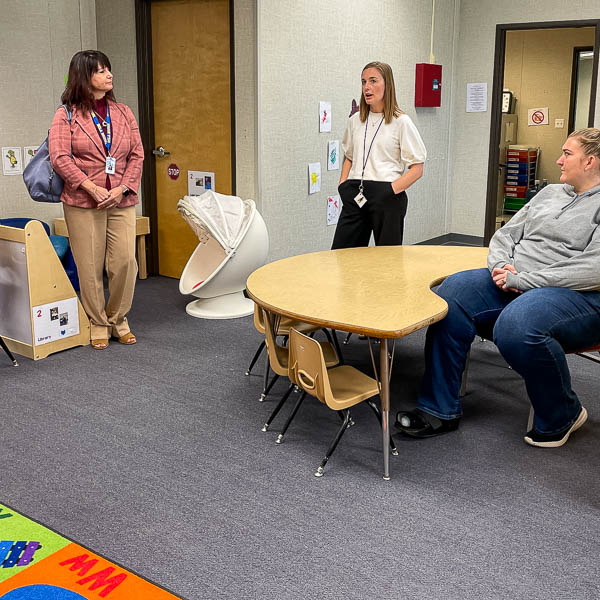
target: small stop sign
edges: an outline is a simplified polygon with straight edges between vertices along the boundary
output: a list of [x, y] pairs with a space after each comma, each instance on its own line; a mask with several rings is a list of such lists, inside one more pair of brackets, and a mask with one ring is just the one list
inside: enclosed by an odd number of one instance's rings
[[169, 177], [173, 180], [179, 179], [178, 178], [180, 173], [180, 169], [179, 168], [176, 164], [173, 163], [169, 165], [167, 170], [168, 172]]

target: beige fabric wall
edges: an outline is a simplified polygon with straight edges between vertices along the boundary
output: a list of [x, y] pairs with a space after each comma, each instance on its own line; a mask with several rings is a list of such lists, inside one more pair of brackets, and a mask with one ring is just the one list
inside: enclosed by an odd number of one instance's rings
[[[327, 141], [337, 139], [341, 141], [353, 99], [360, 99], [360, 78], [362, 67], [372, 59], [387, 62], [393, 67], [399, 104], [412, 118], [420, 131], [429, 152], [424, 178], [409, 189], [409, 205], [404, 242], [411, 243], [435, 237], [448, 231], [446, 222], [448, 163], [452, 109], [453, 50], [455, 14], [453, 1], [436, 2], [435, 39], [434, 51], [437, 63], [444, 65], [442, 107], [414, 109], [415, 63], [429, 61], [432, 1], [384, 0], [328, 0], [298, 0], [294, 2], [275, 0], [259, 0], [257, 4], [258, 76], [258, 168], [260, 204], [270, 235], [271, 259], [330, 247], [335, 227], [326, 225], [326, 200], [328, 195], [336, 193], [340, 171], [326, 171]], [[332, 133], [320, 133], [318, 129], [318, 110], [320, 100], [332, 102]], [[308, 163], [319, 161], [322, 169], [321, 193], [308, 195]]]
[[[482, 237], [484, 230], [485, 209], [490, 128], [490, 113], [496, 24], [566, 20], [596, 19], [600, 16], [598, 0], [579, 0], [568, 3], [558, 0], [532, 0], [525, 2], [518, 0], [460, 0], [460, 26], [456, 68], [456, 104], [452, 119], [455, 136], [450, 149], [452, 178], [451, 193], [452, 216], [449, 231]], [[484, 113], [466, 113], [466, 85], [470, 82], [488, 82], [488, 111]], [[596, 102], [596, 123], [600, 123], [600, 102]]]
[[257, 173], [258, 169], [257, 134], [258, 115], [257, 110], [257, 53], [256, 30], [256, 0], [235, 0], [234, 6], [235, 98], [236, 152], [236, 195], [246, 199], [250, 198], [256, 200], [260, 212], [261, 204], [258, 194]]
[[[573, 59], [573, 48], [579, 46], [593, 46], [595, 33], [594, 28], [570, 28], [566, 29], [514, 31], [507, 32], [504, 87], [512, 90], [517, 99], [518, 128], [517, 143], [534, 147], [540, 147], [541, 151], [537, 175], [538, 180], [547, 179], [549, 183], [559, 183], [560, 170], [555, 161], [558, 157], [568, 131], [572, 63]], [[536, 126], [528, 126], [528, 109], [548, 107], [550, 125]], [[557, 118], [564, 119], [564, 128], [556, 128], [554, 122]]]
[[[135, 0], [95, 0], [96, 10], [97, 49], [105, 53], [110, 59], [114, 78], [114, 91], [117, 101], [127, 104], [132, 110], [137, 119], [139, 119], [138, 106], [136, 39], [135, 31]], [[137, 214], [142, 214], [143, 198], [140, 193], [140, 202], [136, 207]]]
[[118, 101], [127, 104], [138, 118], [137, 60], [136, 51], [135, 18], [135, 0], [95, 0], [96, 8], [97, 49], [105, 53], [111, 61], [112, 71], [114, 78], [114, 93]]
[[[94, 0], [21, 0], [17, 2], [3, 2], [0, 23], [0, 146], [38, 146], [45, 138], [65, 84], [65, 77], [72, 54], [82, 49], [96, 47], [96, 17]], [[21, 176], [4, 176], [0, 171], [0, 218], [17, 217], [35, 217], [51, 224], [54, 218], [62, 216], [61, 205], [35, 203], [29, 198]]]

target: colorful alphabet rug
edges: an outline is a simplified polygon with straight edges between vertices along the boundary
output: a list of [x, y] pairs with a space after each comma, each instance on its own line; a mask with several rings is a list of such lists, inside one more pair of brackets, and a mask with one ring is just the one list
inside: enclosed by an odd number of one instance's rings
[[0, 600], [181, 600], [172, 594], [35, 522], [0, 503]]

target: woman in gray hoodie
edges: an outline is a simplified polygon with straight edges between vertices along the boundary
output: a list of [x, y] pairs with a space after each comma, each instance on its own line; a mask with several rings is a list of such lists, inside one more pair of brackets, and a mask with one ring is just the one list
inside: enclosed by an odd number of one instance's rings
[[556, 447], [564, 444], [571, 433], [583, 425], [588, 416], [572, 388], [565, 353], [600, 344], [600, 129], [589, 128], [574, 132], [567, 138], [557, 163], [561, 169], [560, 184], [546, 186], [492, 237], [489, 245], [488, 268], [461, 272], [447, 278], [436, 292], [449, 303], [448, 316], [428, 328], [425, 352], [426, 368], [416, 410], [398, 412], [396, 426], [404, 434], [419, 438], [429, 437], [457, 429], [462, 413], [459, 391], [469, 349], [476, 334], [492, 339], [509, 365], [523, 377], [535, 414], [533, 427], [523, 439], [529, 444], [541, 447]]

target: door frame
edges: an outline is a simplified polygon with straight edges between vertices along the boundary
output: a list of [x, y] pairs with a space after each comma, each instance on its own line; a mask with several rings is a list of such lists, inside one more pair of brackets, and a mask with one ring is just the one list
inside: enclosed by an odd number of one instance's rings
[[594, 123], [598, 77], [600, 42], [600, 19], [585, 20], [538, 22], [503, 24], [496, 24], [496, 31], [493, 82], [492, 93], [490, 135], [485, 221], [484, 238], [484, 246], [488, 245], [491, 238], [495, 232], [498, 181], [499, 147], [501, 132], [501, 113], [506, 43], [506, 32], [517, 30], [573, 28], [595, 27], [594, 53], [590, 100], [590, 109], [588, 119], [588, 126], [592, 127]]
[[[155, 275], [159, 273], [156, 179], [156, 159], [152, 151], [156, 146], [154, 122], [154, 94], [152, 52], [151, 0], [135, 0], [135, 12], [138, 90], [139, 127], [145, 155], [141, 182], [142, 198], [142, 213], [149, 217], [151, 225], [148, 243], [148, 274]], [[231, 175], [232, 195], [236, 194], [236, 146], [235, 123], [235, 71], [234, 0], [229, 0], [230, 58], [231, 153]]]

